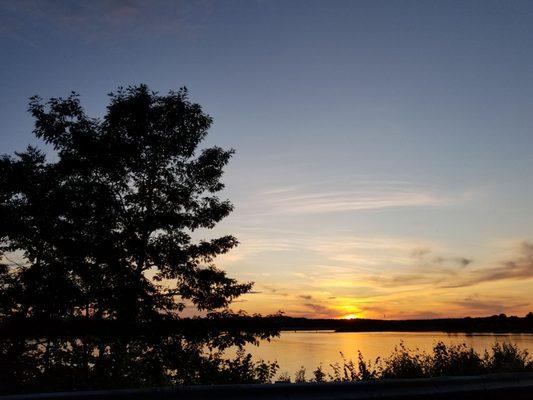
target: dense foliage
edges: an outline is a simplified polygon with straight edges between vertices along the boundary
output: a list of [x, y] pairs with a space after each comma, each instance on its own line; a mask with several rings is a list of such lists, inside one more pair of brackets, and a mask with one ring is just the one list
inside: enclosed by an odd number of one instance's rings
[[220, 342], [220, 338], [216, 339], [218, 346], [214, 346], [214, 341], [208, 336], [186, 336], [176, 334], [167, 336], [143, 335], [114, 337], [93, 337], [43, 338], [32, 340], [13, 338], [4, 339], [0, 343], [1, 372], [0, 377], [0, 393], [32, 392], [153, 387], [190, 384], [266, 383], [271, 381], [278, 368], [277, 364], [254, 360], [241, 347], [232, 357], [225, 353], [227, 347]]
[[215, 196], [224, 186], [220, 179], [233, 151], [214, 147], [197, 150], [212, 122], [199, 105], [189, 102], [185, 88], [161, 97], [142, 85], [120, 90], [112, 95], [105, 117], [101, 120], [87, 117], [75, 93], [65, 99], [52, 99], [44, 105], [39, 98], [32, 98], [29, 109], [35, 120], [35, 135], [55, 149], [54, 162], [47, 161], [45, 153], [33, 147], [12, 157], [4, 156], [0, 161], [0, 250], [13, 261], [2, 265], [1, 276], [3, 290], [0, 312], [2, 316], [11, 315], [62, 318], [76, 316], [138, 320], [148, 320], [181, 311], [186, 299], [202, 311], [224, 308], [236, 297], [250, 290], [251, 283], [240, 284], [213, 265], [213, 258], [234, 248], [238, 241], [230, 235], [211, 240], [192, 241], [191, 234], [202, 228], [211, 228], [232, 211], [232, 204]]
[[[252, 284], [236, 282], [214, 264], [215, 258], [237, 246], [237, 239], [230, 235], [209, 239], [200, 239], [233, 210], [233, 204], [216, 196], [224, 187], [221, 178], [233, 151], [215, 147], [200, 147], [213, 121], [199, 105], [189, 101], [186, 88], [162, 96], [141, 85], [112, 92], [106, 114], [102, 119], [91, 118], [84, 111], [76, 94], [43, 102], [37, 96], [31, 99], [29, 110], [35, 120], [34, 135], [48, 146], [48, 153], [31, 146], [13, 156], [4, 155], [0, 160], [0, 319], [4, 337], [0, 349], [0, 391], [41, 390], [142, 386], [188, 383], [264, 382], [270, 379], [276, 368], [275, 364], [255, 363], [241, 351], [233, 361], [223, 357], [223, 350], [276, 335], [275, 329], [258, 326], [247, 331], [211, 324], [209, 329], [177, 329], [175, 323], [186, 305], [203, 312], [211, 321], [230, 320], [248, 319], [245, 315], [232, 313], [228, 307], [233, 299], [250, 291]], [[115, 336], [108, 335], [107, 329], [113, 329]]]

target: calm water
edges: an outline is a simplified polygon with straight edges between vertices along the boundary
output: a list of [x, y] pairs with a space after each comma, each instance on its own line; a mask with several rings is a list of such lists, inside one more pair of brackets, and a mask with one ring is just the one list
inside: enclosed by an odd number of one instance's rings
[[249, 346], [245, 348], [257, 358], [272, 361], [277, 360], [280, 366], [280, 372], [289, 372], [292, 377], [301, 365], [306, 368], [308, 376], [317, 366], [321, 364], [328, 369], [330, 364], [341, 360], [339, 352], [343, 353], [347, 359], [356, 359], [358, 349], [362, 352], [365, 359], [374, 359], [379, 356], [387, 357], [402, 340], [407, 348], [416, 348], [429, 352], [435, 343], [441, 341], [447, 344], [459, 344], [464, 343], [481, 353], [492, 346], [496, 342], [509, 342], [517, 344], [521, 349], [533, 349], [533, 334], [472, 334], [456, 333], [450, 334], [439, 332], [349, 332], [337, 333], [330, 331], [310, 331], [298, 332], [287, 331], [281, 333], [280, 337], [274, 339], [270, 342], [262, 342], [259, 347]]

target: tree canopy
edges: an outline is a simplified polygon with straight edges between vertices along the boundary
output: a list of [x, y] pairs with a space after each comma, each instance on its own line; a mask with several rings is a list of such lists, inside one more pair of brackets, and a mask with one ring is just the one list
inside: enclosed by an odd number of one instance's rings
[[216, 147], [200, 148], [213, 120], [200, 106], [190, 101], [186, 88], [160, 95], [141, 85], [120, 89], [111, 95], [106, 114], [100, 119], [88, 117], [76, 93], [44, 102], [38, 97], [31, 98], [29, 110], [35, 120], [34, 134], [55, 150], [51, 156], [34, 147], [0, 159], [0, 250], [4, 260], [0, 269], [1, 298], [0, 313], [4, 316], [57, 318], [82, 317], [136, 321], [147, 321], [178, 315], [187, 300], [199, 310], [223, 310], [235, 298], [249, 291], [252, 283], [239, 283], [214, 265], [214, 258], [238, 245], [236, 238], [230, 235], [208, 240], [192, 240], [193, 231], [212, 228], [233, 210], [232, 203], [217, 196], [224, 186], [220, 178], [234, 151]]

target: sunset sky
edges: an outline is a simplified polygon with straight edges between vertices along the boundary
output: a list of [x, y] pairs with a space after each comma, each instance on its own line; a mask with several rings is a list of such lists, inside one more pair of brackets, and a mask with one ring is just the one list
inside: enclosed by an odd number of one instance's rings
[[0, 153], [11, 153], [33, 142], [32, 121], [26, 111], [29, 96], [38, 94], [45, 98], [79, 92], [89, 114], [98, 117], [104, 114], [108, 93], [121, 85], [144, 83], [161, 92], [187, 85], [192, 96], [215, 120], [206, 144], [237, 149], [225, 177], [227, 188], [222, 194], [233, 201], [236, 211], [208, 235], [235, 234], [241, 245], [218, 263], [237, 279], [255, 282], [254, 292], [233, 303], [233, 308], [266, 314], [282, 310], [288, 315], [313, 317], [424, 318], [504, 313], [522, 315], [533, 309], [533, 2], [529, 1], [195, 1], [138, 1], [44, 2], [21, 0], [0, 2]]

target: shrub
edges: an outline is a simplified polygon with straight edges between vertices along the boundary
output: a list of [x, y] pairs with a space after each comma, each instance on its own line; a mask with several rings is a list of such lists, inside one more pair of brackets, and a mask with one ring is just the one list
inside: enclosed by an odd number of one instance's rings
[[315, 382], [324, 382], [326, 379], [326, 374], [323, 369], [322, 364], [321, 364], [313, 371], [314, 381]]
[[295, 375], [295, 383], [305, 383], [306, 381], [306, 376], [305, 378], [306, 372], [306, 370], [302, 365], [299, 370], [298, 369]]
[[464, 344], [446, 346], [443, 342], [439, 342], [434, 346], [432, 355], [429, 359], [428, 370], [428, 375], [433, 376], [475, 375], [480, 374], [485, 372], [485, 367], [481, 358], [478, 353]]
[[321, 365], [313, 372], [315, 382], [323, 382], [327, 380], [337, 382], [383, 379], [435, 377], [440, 376], [456, 376], [477, 375], [486, 373], [519, 372], [533, 371], [533, 361], [526, 350], [520, 350], [515, 344], [503, 343], [495, 343], [489, 351], [485, 351], [483, 357], [472, 348], [463, 343], [458, 345], [447, 345], [442, 342], [436, 343], [429, 354], [418, 349], [408, 349], [402, 341], [387, 358], [378, 358], [372, 363], [365, 360], [362, 354], [358, 352], [357, 366], [352, 360], [348, 360], [341, 353], [341, 362], [330, 364], [331, 372], [326, 374]]
[[533, 363], [526, 350], [520, 350], [515, 344], [505, 343], [495, 343], [491, 349], [492, 353], [490, 354], [485, 350], [484, 360], [487, 371], [496, 373], [497, 372], [518, 372], [533, 371]]
[[394, 350], [394, 352], [387, 358], [383, 360], [383, 366], [381, 370], [380, 378], [416, 378], [428, 376], [428, 369], [427, 367], [430, 362], [429, 358], [425, 353], [421, 352], [417, 349], [413, 351], [409, 349], [401, 342]]
[[276, 383], [291, 383], [291, 379], [289, 373], [287, 372], [281, 372], [276, 381]]

